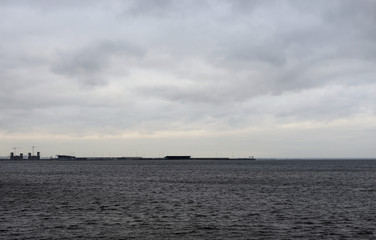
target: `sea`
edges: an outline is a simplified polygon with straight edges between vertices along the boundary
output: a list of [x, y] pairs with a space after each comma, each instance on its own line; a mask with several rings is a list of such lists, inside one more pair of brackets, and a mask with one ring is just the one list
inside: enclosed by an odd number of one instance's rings
[[248, 160], [123, 160], [101, 161], [0, 161], [0, 239], [376, 239], [376, 160], [265, 160], [252, 161]]

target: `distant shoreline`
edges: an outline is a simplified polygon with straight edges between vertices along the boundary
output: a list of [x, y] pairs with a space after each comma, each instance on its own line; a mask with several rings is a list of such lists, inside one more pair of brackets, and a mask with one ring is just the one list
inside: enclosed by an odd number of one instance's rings
[[48, 161], [109, 161], [128, 160], [130, 161], [145, 160], [162, 161], [160, 160], [169, 161], [194, 161], [205, 160], [210, 161], [214, 160], [229, 161], [237, 161], [235, 160], [244, 161], [254, 161], [258, 160], [269, 161], [309, 161], [313, 160], [318, 161], [341, 161], [354, 160], [375, 161], [376, 158], [367, 158], [363, 157], [359, 158], [256, 158], [231, 158], [201, 157], [185, 159], [167, 159], [159, 157], [155, 158], [149, 157], [79, 157], [71, 159], [46, 158], [36, 159], [11, 159], [2, 157], [4, 158], [0, 158], [0, 161], [25, 162]]
[[376, 161], [376, 158], [316, 158], [256, 158], [223, 158], [207, 157], [203, 157], [184, 159], [168, 159], [157, 157], [159, 158], [139, 157], [76, 157], [78, 158], [70, 159], [47, 158], [35, 159], [26, 159], [19, 160], [21, 159], [0, 158], [0, 161], [23, 162], [51, 161], [111, 161], [138, 161], [136, 160], [160, 161], [164, 160], [165, 161], [212, 161], [214, 160], [219, 161], [257, 161], [255, 160], [262, 161], [348, 161], [355, 160], [360, 161], [358, 160], [369, 161]]
[[171, 161], [187, 161], [194, 160], [192, 161], [199, 160], [244, 160], [253, 161], [257, 159], [253, 158], [229, 158], [207, 157], [203, 157], [183, 159], [169, 159], [158, 157], [159, 158], [137, 157], [78, 157], [74, 158], [68, 159], [50, 158], [32, 159], [16, 159], [4, 158], [0, 158], [0, 161], [101, 161], [122, 160], [154, 160], [158, 161], [162, 160]]

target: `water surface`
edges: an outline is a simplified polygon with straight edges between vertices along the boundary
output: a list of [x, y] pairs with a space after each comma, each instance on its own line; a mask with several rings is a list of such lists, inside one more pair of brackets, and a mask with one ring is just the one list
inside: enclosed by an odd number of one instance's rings
[[59, 239], [63, 238], [152, 239], [288, 239], [294, 238], [315, 239], [376, 239], [376, 161], [334, 160], [235, 161], [149, 160], [124, 160], [114, 161], [0, 161], [0, 239]]

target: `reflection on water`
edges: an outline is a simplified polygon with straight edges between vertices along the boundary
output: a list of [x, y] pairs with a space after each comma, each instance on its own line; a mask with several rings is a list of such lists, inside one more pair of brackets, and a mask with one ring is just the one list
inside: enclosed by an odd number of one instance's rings
[[66, 161], [12, 162], [0, 162], [0, 238], [8, 239], [27, 238], [41, 239], [62, 238], [99, 238], [210, 239], [263, 239], [316, 238], [335, 239], [345, 238], [352, 239], [369, 239], [376, 238], [376, 161], [170, 161], [90, 161], [70, 162]]

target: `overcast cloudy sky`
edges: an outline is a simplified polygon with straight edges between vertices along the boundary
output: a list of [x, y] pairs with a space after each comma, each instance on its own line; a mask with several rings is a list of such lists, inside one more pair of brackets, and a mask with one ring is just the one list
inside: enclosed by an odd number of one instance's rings
[[160, 156], [170, 154], [188, 154], [193, 156], [260, 157], [376, 157], [376, 0], [261, 1], [257, 0], [145, 0], [123, 1], [66, 0], [62, 1], [44, 0], [22, 1], [0, 0], [0, 155], [7, 156], [13, 147], [20, 147], [17, 152], [31, 152], [31, 145], [37, 145], [43, 156], [59, 154], [74, 154], [80, 156]]

